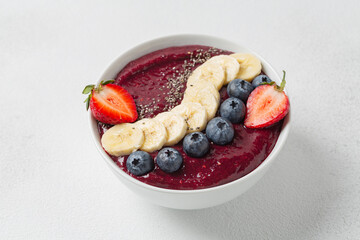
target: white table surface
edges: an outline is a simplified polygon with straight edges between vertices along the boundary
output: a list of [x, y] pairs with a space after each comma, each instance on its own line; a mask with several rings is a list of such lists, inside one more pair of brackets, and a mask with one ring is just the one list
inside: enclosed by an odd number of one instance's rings
[[[0, 125], [0, 239], [276, 239], [360, 239], [360, 16], [360, 1], [218, 1], [64, 1], [0, 1]], [[214, 35], [237, 41], [259, 53], [279, 70], [286, 69], [293, 116], [292, 129], [287, 142], [274, 165], [260, 182], [240, 197], [226, 204], [205, 210], [189, 211], [172, 210], [152, 205], [139, 198], [119, 182], [104, 163], [92, 142], [81, 92], [86, 84], [94, 83], [108, 64], [122, 52], [139, 43], [157, 37], [177, 33], [197, 33]]]

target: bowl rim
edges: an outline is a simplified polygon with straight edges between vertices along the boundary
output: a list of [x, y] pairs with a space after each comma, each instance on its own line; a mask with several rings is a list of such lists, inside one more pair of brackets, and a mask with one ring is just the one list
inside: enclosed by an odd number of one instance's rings
[[[96, 125], [96, 121], [93, 117], [90, 110], [88, 112], [88, 119], [92, 137], [97, 149], [109, 167], [117, 173], [121, 175], [124, 179], [140, 187], [150, 190], [158, 192], [174, 194], [189, 194], [202, 193], [214, 191], [221, 189], [228, 188], [232, 186], [246, 181], [259, 173], [270, 165], [274, 160], [281, 150], [285, 143], [290, 130], [291, 109], [285, 118], [278, 138], [271, 153], [252, 171], [244, 176], [230, 182], [216, 186], [199, 189], [188, 189], [184, 190], [172, 189], [168, 189], [147, 184], [136, 179], [129, 175], [116, 165], [116, 163], [110, 158], [102, 147], [98, 131]], [[267, 67], [275, 74], [278, 79], [281, 79], [277, 71], [263, 58], [258, 54], [250, 49], [234, 41], [231, 41], [227, 39], [203, 34], [175, 34], [155, 38], [135, 45], [123, 52], [108, 65], [101, 75], [96, 84], [97, 84], [102, 80], [102, 76], [106, 74], [109, 70], [127, 54], [132, 51], [150, 44], [166, 40], [180, 38], [193, 38], [210, 39], [214, 41], [228, 42], [239, 47], [247, 50], [247, 52], [252, 53], [260, 59], [262, 63], [266, 63]], [[286, 86], [284, 92], [285, 90], [290, 102], [290, 97]], [[176, 44], [172, 46], [181, 46]]]

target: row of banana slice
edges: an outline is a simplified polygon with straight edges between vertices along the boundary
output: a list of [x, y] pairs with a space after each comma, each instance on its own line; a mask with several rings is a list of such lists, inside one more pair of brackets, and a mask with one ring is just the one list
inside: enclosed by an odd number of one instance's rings
[[139, 149], [148, 152], [152, 152], [160, 149], [164, 146], [171, 146], [177, 144], [188, 133], [204, 130], [208, 121], [215, 117], [220, 101], [220, 97], [219, 90], [225, 85], [237, 78], [250, 81], [261, 73], [261, 61], [252, 54], [244, 53], [238, 53], [230, 55], [221, 55], [213, 57], [193, 71], [187, 82], [187, 86], [182, 103], [174, 108], [169, 112], [165, 112], [158, 114], [154, 119], [146, 118], [133, 123], [126, 123], [115, 125], [104, 133], [101, 140], [102, 145], [109, 154], [116, 156], [128, 155]]

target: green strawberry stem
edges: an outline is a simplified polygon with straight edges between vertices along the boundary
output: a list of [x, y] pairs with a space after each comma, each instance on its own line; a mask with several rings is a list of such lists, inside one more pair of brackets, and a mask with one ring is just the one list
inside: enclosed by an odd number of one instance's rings
[[84, 94], [88, 94], [89, 93], [94, 89], [95, 85], [87, 85], [84, 89], [82, 93]]
[[87, 111], [89, 109], [90, 101], [94, 90], [95, 91], [99, 92], [103, 89], [101, 88], [106, 85], [114, 82], [116, 80], [104, 80], [100, 82], [100, 83], [96, 88], [95, 85], [91, 84], [92, 85], [87, 85], [82, 92], [82, 94], [89, 94], [87, 98], [85, 99], [84, 103], [86, 103], [86, 109]]
[[279, 87], [274, 81], [269, 82], [271, 83], [265, 82], [259, 84], [262, 85], [270, 85], [270, 86], [274, 85], [275, 90], [280, 91], [278, 92], [282, 92], [284, 90], [286, 82], [285, 79], [286, 73], [284, 69], [283, 72], [283, 78], [281, 83]]
[[276, 90], [282, 92], [284, 90], [286, 82], [285, 78], [286, 74], [286, 72], [287, 71], [283, 70], [283, 78], [281, 83], [280, 86], [276, 85], [274, 86]]

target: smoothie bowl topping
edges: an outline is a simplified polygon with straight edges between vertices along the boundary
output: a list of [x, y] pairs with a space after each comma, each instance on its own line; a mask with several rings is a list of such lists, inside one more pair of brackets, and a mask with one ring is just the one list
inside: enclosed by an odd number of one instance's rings
[[285, 83], [285, 71], [283, 81], [279, 87], [262, 71], [261, 61], [254, 55], [247, 53], [235, 53], [211, 47], [198, 45], [188, 45], [158, 50], [134, 60], [120, 70], [115, 80], [101, 82], [99, 86], [87, 85], [82, 93], [89, 94], [86, 102], [98, 124], [98, 130], [101, 137], [101, 145], [117, 165], [128, 174], [143, 182], [154, 186], [171, 189], [202, 189], [227, 183], [246, 175], [262, 163], [274, 147], [282, 127], [282, 120], [289, 111], [289, 101], [283, 90]]

